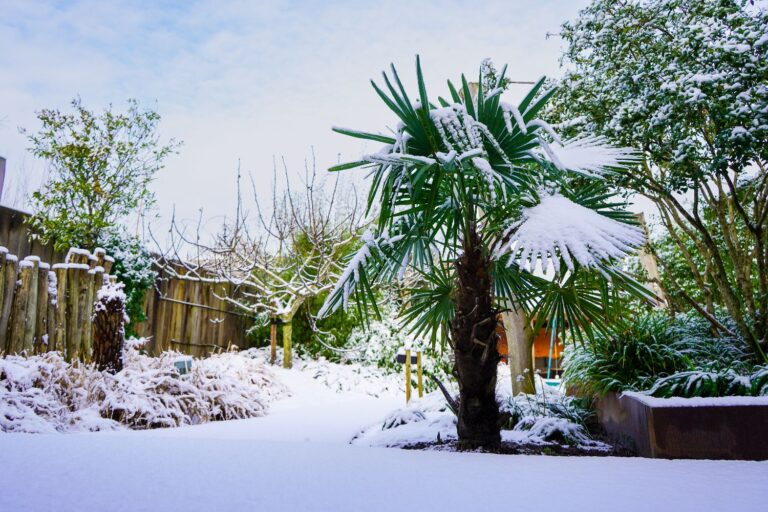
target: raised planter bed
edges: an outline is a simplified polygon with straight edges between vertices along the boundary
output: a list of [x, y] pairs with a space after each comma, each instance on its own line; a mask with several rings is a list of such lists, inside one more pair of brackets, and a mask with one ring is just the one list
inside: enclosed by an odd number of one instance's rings
[[656, 398], [636, 393], [627, 392], [622, 394], [610, 393], [597, 401], [598, 419], [609, 436], [617, 443], [633, 450], [640, 456], [658, 458], [768, 460], [768, 397], [675, 398]]

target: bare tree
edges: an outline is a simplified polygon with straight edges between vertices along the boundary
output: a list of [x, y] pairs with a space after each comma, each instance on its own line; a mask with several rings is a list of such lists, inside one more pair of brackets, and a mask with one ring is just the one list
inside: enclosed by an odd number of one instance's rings
[[291, 183], [285, 161], [281, 161], [285, 187], [282, 191], [277, 188], [277, 165], [273, 171], [271, 203], [267, 209], [259, 200], [256, 185], [252, 176], [250, 180], [255, 207], [255, 218], [251, 220], [244, 205], [239, 168], [236, 210], [233, 221], [225, 222], [210, 242], [205, 242], [201, 233], [202, 212], [192, 237], [188, 228], [172, 219], [168, 247], [156, 260], [166, 274], [201, 279], [225, 279], [234, 284], [232, 292], [220, 298], [242, 311], [271, 323], [271, 361], [275, 363], [277, 326], [282, 323], [283, 345], [283, 367], [290, 368], [292, 364], [292, 320], [303, 304], [312, 298], [331, 290], [343, 270], [342, 261], [352, 248], [361, 231], [368, 222], [353, 185], [342, 185], [337, 178], [331, 179], [318, 176], [314, 154], [309, 162], [305, 162], [304, 178], [300, 184]]

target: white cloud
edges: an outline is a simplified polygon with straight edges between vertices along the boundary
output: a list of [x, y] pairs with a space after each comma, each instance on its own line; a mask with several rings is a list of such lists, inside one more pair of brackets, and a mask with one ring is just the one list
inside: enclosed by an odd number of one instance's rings
[[557, 75], [561, 41], [556, 37], [546, 39], [546, 32], [556, 32], [561, 22], [574, 16], [587, 1], [397, 2], [264, 2], [207, 0], [166, 5], [160, 2], [34, 2], [3, 0], [0, 19], [0, 153], [8, 158], [10, 183], [18, 182], [22, 161], [30, 183], [38, 183], [44, 165], [25, 155], [26, 141], [17, 131], [18, 125], [35, 129], [34, 111], [46, 107], [67, 108], [68, 101], [79, 93], [86, 105], [98, 109], [110, 102], [121, 106], [129, 96], [157, 109], [163, 117], [162, 133], [185, 141], [180, 155], [171, 159], [154, 183], [161, 214], [167, 216], [174, 204], [181, 217], [191, 218], [201, 206], [210, 216], [228, 214], [233, 206], [234, 177], [238, 158], [244, 170], [253, 172], [263, 190], [270, 188], [273, 155], [284, 155], [291, 169], [298, 173], [313, 144], [322, 168], [334, 163], [339, 153], [349, 160], [372, 148], [329, 131], [334, 124], [378, 130], [394, 121], [367, 82], [394, 61], [407, 84], [414, 85], [414, 54], [420, 53], [431, 94], [446, 94], [445, 78], [457, 79], [462, 71], [474, 76], [483, 57], [509, 64], [511, 78], [533, 80], [544, 74]]

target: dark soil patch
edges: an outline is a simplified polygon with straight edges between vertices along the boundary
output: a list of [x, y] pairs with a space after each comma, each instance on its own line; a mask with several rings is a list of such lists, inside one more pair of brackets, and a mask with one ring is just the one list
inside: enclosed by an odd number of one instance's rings
[[399, 446], [406, 450], [423, 450], [455, 452], [489, 453], [511, 455], [540, 455], [563, 456], [595, 456], [632, 457], [637, 455], [631, 451], [622, 447], [613, 446], [609, 449], [596, 449], [570, 445], [550, 444], [525, 444], [510, 442], [502, 442], [497, 448], [480, 448], [469, 450], [459, 448], [456, 441], [445, 441], [440, 443], [434, 442], [422, 442]]

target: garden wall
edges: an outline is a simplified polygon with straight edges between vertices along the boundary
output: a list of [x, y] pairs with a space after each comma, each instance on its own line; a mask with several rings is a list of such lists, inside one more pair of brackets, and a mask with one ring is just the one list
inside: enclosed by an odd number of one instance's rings
[[608, 434], [617, 442], [637, 451], [640, 456], [656, 458], [685, 459], [715, 459], [768, 460], [768, 397], [676, 398], [662, 399], [627, 393], [620, 396], [615, 393], [610, 393], [598, 400], [597, 407], [599, 421]]

